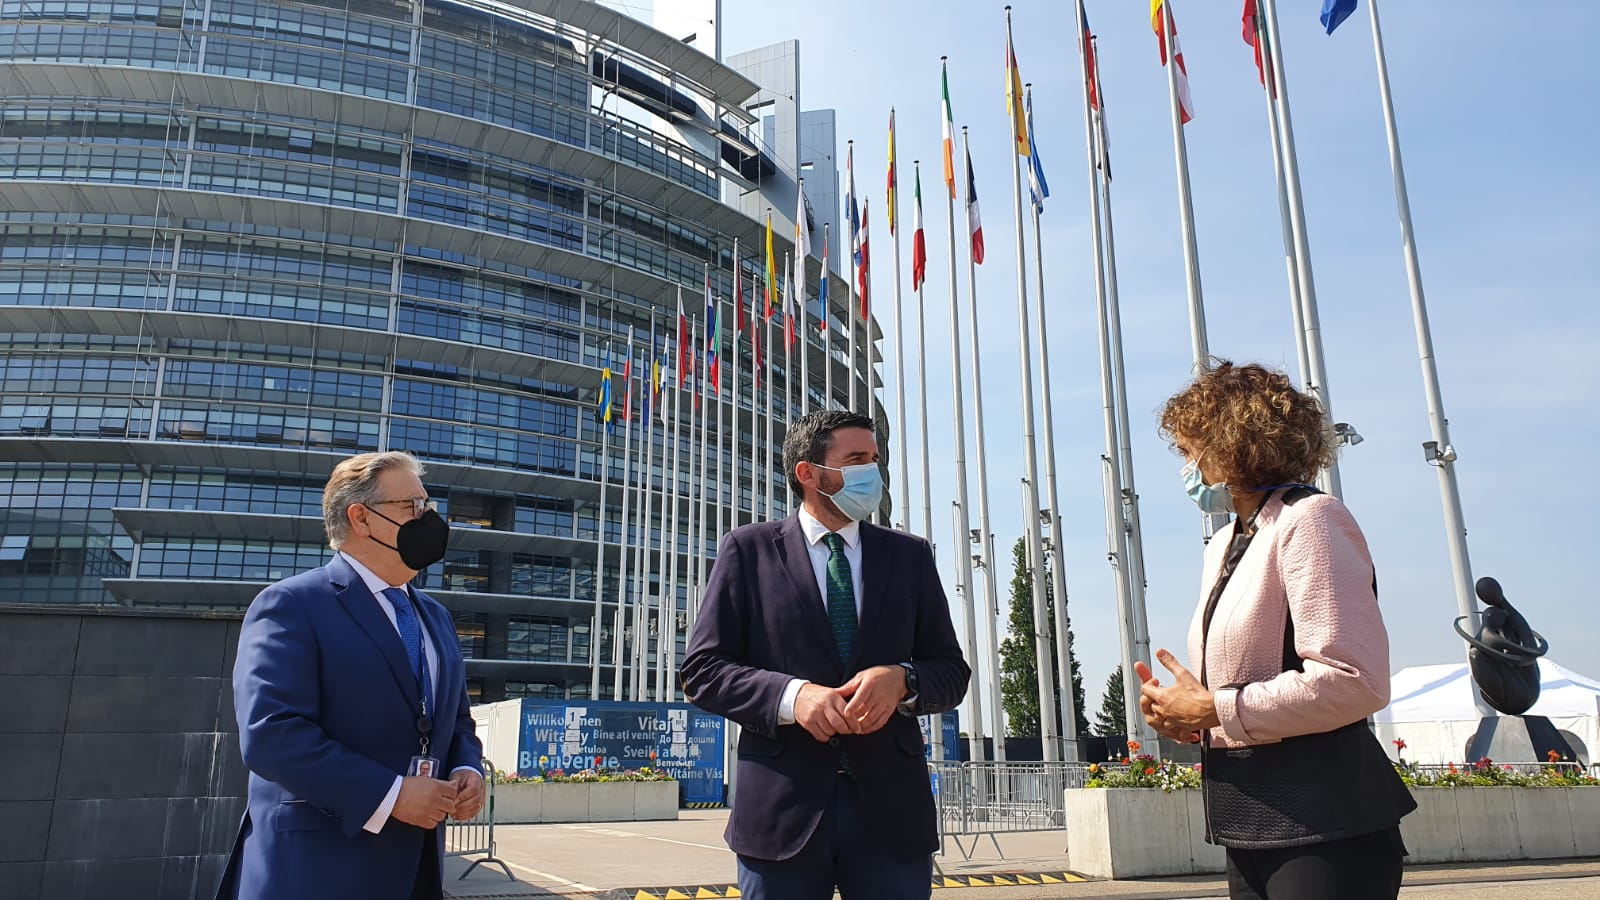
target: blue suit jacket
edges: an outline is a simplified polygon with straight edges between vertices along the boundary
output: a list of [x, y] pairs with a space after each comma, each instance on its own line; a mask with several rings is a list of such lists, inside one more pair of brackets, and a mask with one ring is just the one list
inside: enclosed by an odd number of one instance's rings
[[[420, 829], [391, 818], [377, 835], [362, 829], [418, 749], [419, 689], [399, 635], [355, 570], [337, 555], [327, 566], [270, 585], [252, 603], [244, 619], [232, 682], [243, 759], [250, 772], [247, 811], [217, 897], [244, 900], [346, 900], [353, 897], [408, 898], [424, 853], [442, 854], [441, 831]], [[445, 774], [461, 765], [481, 768], [482, 749], [470, 713], [463, 661], [451, 617], [442, 606], [418, 590], [419, 610], [438, 651], [439, 673], [430, 753], [444, 761]]]
[[778, 726], [777, 711], [783, 690], [793, 676], [835, 687], [867, 667], [911, 662], [918, 672], [917, 715], [954, 709], [967, 690], [971, 672], [961, 653], [929, 544], [920, 537], [861, 523], [863, 593], [859, 626], [851, 660], [840, 660], [799, 520], [795, 515], [779, 522], [759, 523], [733, 530], [722, 540], [680, 674], [685, 693], [694, 704], [743, 725], [738, 748], [738, 787], [725, 837], [734, 852], [768, 861], [786, 859], [803, 849], [829, 801], [842, 752], [847, 752], [866, 828], [882, 853], [900, 859], [933, 853], [939, 843], [920, 727], [912, 717], [897, 714], [873, 734], [838, 736], [823, 744], [797, 724]]

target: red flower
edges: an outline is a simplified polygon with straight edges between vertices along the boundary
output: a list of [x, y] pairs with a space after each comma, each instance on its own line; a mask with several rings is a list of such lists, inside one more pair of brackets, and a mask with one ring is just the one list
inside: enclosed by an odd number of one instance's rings
[[1137, 741], [1127, 741], [1127, 749], [1130, 754], [1137, 754], [1142, 745]]
[[1561, 756], [1559, 752], [1554, 749], [1547, 751], [1547, 758], [1552, 763], [1558, 762], [1561, 760]]
[[1404, 740], [1396, 738], [1391, 742], [1401, 751], [1405, 750], [1407, 746]]
[[1156, 771], [1154, 767], [1145, 767], [1144, 774], [1148, 776], [1153, 775]]

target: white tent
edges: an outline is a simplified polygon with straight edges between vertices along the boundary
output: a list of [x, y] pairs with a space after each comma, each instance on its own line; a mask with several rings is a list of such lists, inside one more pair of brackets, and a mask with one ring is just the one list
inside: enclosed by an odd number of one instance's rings
[[[1464, 663], [1409, 667], [1392, 675], [1390, 705], [1373, 716], [1376, 733], [1392, 756], [1398, 755], [1392, 741], [1400, 738], [1406, 742], [1405, 759], [1423, 763], [1465, 762], [1467, 744], [1477, 730], [1480, 717], [1471, 700], [1469, 667]], [[1540, 699], [1527, 713], [1547, 717], [1567, 738], [1582, 761], [1588, 763], [1600, 746], [1600, 681], [1576, 673], [1544, 657], [1538, 661], [1541, 681]], [[1506, 763], [1531, 760], [1497, 760]]]

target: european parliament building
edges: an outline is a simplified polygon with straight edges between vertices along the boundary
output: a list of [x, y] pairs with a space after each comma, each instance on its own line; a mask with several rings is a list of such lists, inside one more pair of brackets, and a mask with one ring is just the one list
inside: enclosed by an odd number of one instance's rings
[[[725, 59], [702, 35], [671, 34], [584, 0], [0, 0], [0, 601], [241, 612], [264, 585], [329, 559], [319, 511], [322, 485], [335, 462], [357, 452], [402, 448], [425, 461], [427, 488], [452, 526], [450, 554], [422, 576], [422, 586], [454, 612], [475, 699], [591, 696], [591, 660], [600, 661], [600, 697], [612, 697], [615, 597], [622, 525], [616, 485], [627, 471], [619, 430], [605, 460], [595, 409], [607, 352], [667, 329], [682, 296], [699, 313], [708, 269], [715, 293], [731, 296], [736, 242], [750, 291], [771, 206], [779, 257], [792, 243], [796, 177], [805, 176], [813, 247], [831, 222], [836, 271], [838, 170], [831, 112], [799, 109], [797, 48], [791, 43]], [[764, 453], [766, 402], [745, 390], [723, 456], [731, 484], [693, 483], [689, 453], [682, 462], [693, 496], [709, 489], [739, 523], [761, 516], [750, 459]], [[844, 402], [852, 371], [840, 340], [826, 353], [814, 327], [806, 330], [811, 403]], [[832, 274], [833, 321], [846, 317], [846, 280]], [[772, 466], [780, 516], [788, 511], [780, 471]], [[658, 431], [652, 484], [664, 484]], [[790, 415], [778, 397], [776, 436]], [[749, 372], [749, 341], [739, 342], [740, 364]], [[812, 298], [823, 262], [812, 259]], [[666, 590], [688, 603], [684, 582]]]

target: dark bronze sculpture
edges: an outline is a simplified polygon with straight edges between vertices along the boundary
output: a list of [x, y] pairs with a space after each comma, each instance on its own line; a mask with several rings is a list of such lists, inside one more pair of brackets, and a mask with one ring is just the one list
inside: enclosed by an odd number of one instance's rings
[[1469, 644], [1469, 662], [1472, 675], [1487, 703], [1497, 710], [1508, 715], [1522, 715], [1537, 702], [1540, 691], [1540, 678], [1537, 660], [1549, 651], [1548, 641], [1530, 627], [1526, 619], [1506, 598], [1498, 581], [1491, 577], [1483, 577], [1476, 582], [1475, 591], [1479, 599], [1487, 606], [1476, 634], [1468, 634], [1463, 628], [1466, 615], [1455, 620], [1455, 629]]

